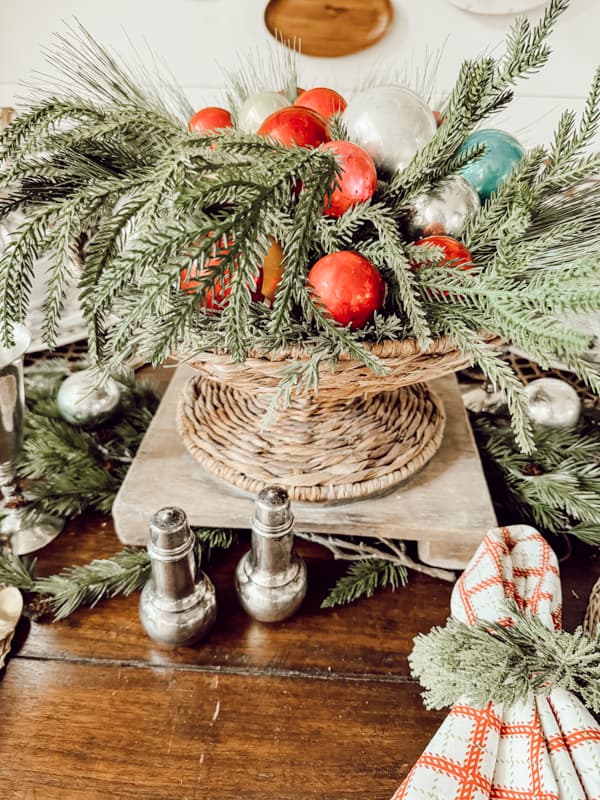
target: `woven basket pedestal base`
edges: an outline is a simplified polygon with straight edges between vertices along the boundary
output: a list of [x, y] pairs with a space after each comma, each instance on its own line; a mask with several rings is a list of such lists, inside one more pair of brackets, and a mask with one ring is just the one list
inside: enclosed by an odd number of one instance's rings
[[269, 394], [248, 393], [200, 375], [189, 381], [181, 396], [177, 416], [178, 430], [187, 449], [204, 468], [238, 488], [254, 494], [272, 483], [285, 486], [293, 500], [305, 502], [346, 502], [384, 493], [422, 469], [440, 447], [446, 417], [441, 401], [425, 384], [415, 384], [395, 390], [343, 400], [309, 396], [297, 399], [267, 428], [264, 421], [270, 400]]

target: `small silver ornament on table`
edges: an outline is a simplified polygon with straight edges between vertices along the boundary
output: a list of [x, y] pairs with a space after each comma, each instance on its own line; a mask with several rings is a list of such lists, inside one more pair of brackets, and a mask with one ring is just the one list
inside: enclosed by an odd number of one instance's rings
[[565, 381], [554, 378], [539, 378], [527, 384], [525, 391], [528, 402], [528, 414], [533, 424], [537, 426], [547, 426], [557, 428], [569, 427], [577, 424], [581, 415], [581, 401], [575, 389]]
[[18, 487], [15, 464], [22, 446], [25, 408], [23, 366], [23, 358], [31, 341], [30, 332], [22, 325], [15, 325], [12, 330], [14, 345], [6, 347], [0, 345], [0, 486], [3, 497], [3, 515], [0, 524], [0, 535], [2, 543], [10, 548], [16, 555], [24, 555], [38, 550], [51, 542], [61, 531], [64, 525], [63, 520], [49, 515], [40, 516], [35, 522], [28, 522], [24, 520], [22, 506], [26, 505], [26, 499]]
[[481, 206], [479, 195], [467, 180], [457, 175], [443, 182], [437, 187], [429, 192], [419, 195], [413, 203], [408, 215], [408, 227], [410, 236], [416, 239], [424, 236], [445, 234], [454, 237], [458, 235], [468, 218], [476, 214]]
[[288, 493], [282, 487], [268, 486], [260, 492], [256, 501], [252, 525], [251, 550], [243, 556], [237, 566], [235, 576], [235, 586], [242, 608], [252, 617], [263, 622], [273, 622], [285, 620], [295, 613], [305, 597], [307, 586], [306, 566], [303, 559], [293, 551], [293, 520]]
[[110, 419], [120, 409], [124, 387], [112, 377], [105, 378], [100, 384], [97, 374], [91, 369], [83, 369], [72, 374], [64, 380], [59, 389], [57, 397], [57, 404], [59, 412], [64, 419], [71, 424], [89, 428], [97, 427]]
[[140, 619], [147, 634], [160, 643], [172, 646], [186, 646], [194, 644], [208, 634], [214, 623], [217, 609], [215, 587], [199, 566], [196, 551], [195, 537], [188, 523], [186, 515], [182, 509], [175, 507], [165, 507], [153, 515], [150, 525], [150, 534], [147, 547], [151, 562], [151, 577], [142, 590], [140, 601]]

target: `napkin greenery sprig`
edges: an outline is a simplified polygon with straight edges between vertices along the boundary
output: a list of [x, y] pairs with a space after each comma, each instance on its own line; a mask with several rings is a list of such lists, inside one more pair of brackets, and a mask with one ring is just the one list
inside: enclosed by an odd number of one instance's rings
[[574, 633], [549, 629], [537, 615], [521, 611], [513, 602], [505, 608], [506, 623], [479, 620], [470, 626], [450, 617], [445, 627], [435, 627], [427, 634], [417, 635], [409, 661], [413, 675], [424, 688], [423, 698], [427, 709], [440, 709], [452, 705], [463, 697], [475, 706], [484, 707], [490, 702], [512, 705], [536, 694], [548, 695], [555, 689], [561, 688], [577, 694], [586, 706], [595, 712], [600, 712], [600, 628], [593, 637], [578, 627]]

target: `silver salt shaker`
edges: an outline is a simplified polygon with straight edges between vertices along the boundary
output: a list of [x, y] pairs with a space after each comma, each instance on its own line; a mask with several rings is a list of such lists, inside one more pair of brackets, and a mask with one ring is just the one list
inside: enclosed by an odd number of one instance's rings
[[290, 502], [286, 489], [270, 485], [261, 491], [256, 501], [252, 525], [251, 550], [243, 556], [236, 568], [235, 585], [241, 605], [248, 614], [259, 621], [274, 622], [286, 619], [295, 613], [305, 597], [307, 586], [306, 566], [302, 558], [293, 551], [293, 516], [290, 509]]
[[206, 635], [213, 625], [216, 617], [216, 597], [214, 585], [197, 564], [195, 538], [183, 510], [176, 507], [165, 507], [154, 514], [150, 523], [150, 534], [147, 547], [151, 562], [151, 576], [142, 591], [140, 601], [140, 619], [145, 630], [150, 637], [166, 645], [179, 646], [191, 645]]

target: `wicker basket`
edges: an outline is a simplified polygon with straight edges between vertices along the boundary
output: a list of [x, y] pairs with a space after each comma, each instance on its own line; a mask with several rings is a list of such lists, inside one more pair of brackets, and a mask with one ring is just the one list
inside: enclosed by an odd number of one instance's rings
[[308, 353], [300, 348], [279, 351], [263, 357], [253, 354], [242, 364], [235, 364], [227, 354], [203, 353], [184, 359], [199, 373], [188, 384], [180, 400], [177, 418], [178, 430], [189, 452], [209, 471], [244, 491], [255, 493], [272, 482], [286, 487], [294, 500], [308, 502], [343, 502], [385, 493], [420, 470], [440, 448], [446, 418], [440, 398], [423, 383], [466, 367], [468, 360], [450, 339], [443, 337], [437, 340], [424, 352], [413, 339], [369, 345], [369, 351], [381, 358], [390, 371], [381, 377], [350, 357], [342, 357], [336, 367], [321, 366], [318, 392], [297, 395], [271, 426], [265, 426], [265, 417], [286, 365], [308, 360]]

